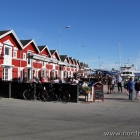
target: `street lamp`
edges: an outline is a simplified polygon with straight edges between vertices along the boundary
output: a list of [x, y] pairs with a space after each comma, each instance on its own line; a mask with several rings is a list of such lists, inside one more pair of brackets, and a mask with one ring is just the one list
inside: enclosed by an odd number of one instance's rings
[[81, 45], [83, 46], [79, 46], [79, 59], [78, 57], [80, 63], [80, 47], [86, 47], [86, 45]]
[[100, 56], [99, 58], [99, 70], [100, 68]]
[[60, 30], [63, 28], [70, 28], [70, 26], [67, 26], [59, 28], [58, 39], [58, 53], [60, 56]]

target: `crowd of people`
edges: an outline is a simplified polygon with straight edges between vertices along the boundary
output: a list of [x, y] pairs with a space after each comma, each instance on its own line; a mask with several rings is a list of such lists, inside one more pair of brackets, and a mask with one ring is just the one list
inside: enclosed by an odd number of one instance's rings
[[[120, 75], [114, 76], [107, 75], [106, 78], [105, 83], [107, 84], [108, 90], [107, 94], [112, 94], [114, 92], [122, 92], [124, 87], [124, 90], [126, 94], [127, 95], [128, 95], [130, 100], [133, 101], [135, 99], [139, 99], [140, 101], [140, 79], [136, 79], [134, 82], [134, 79], [131, 77], [128, 79], [123, 80], [121, 76]], [[45, 77], [43, 77], [40, 79], [39, 79], [35, 77], [34, 77], [33, 81], [38, 83], [39, 82], [43, 82], [41, 83], [45, 82], [58, 83], [66, 83], [75, 84], [79, 84], [79, 94], [83, 93], [82, 92], [82, 87], [86, 86], [90, 86], [89, 83], [86, 82], [80, 79], [80, 77], [70, 77], [64, 78], [62, 79], [58, 77], [49, 79]], [[96, 82], [102, 82], [102, 77], [103, 76], [99, 75]], [[115, 91], [115, 86], [117, 86], [117, 91]], [[135, 96], [134, 98], [134, 94], [135, 92]], [[92, 84], [91, 86], [93, 86]]]
[[135, 95], [135, 99], [136, 99], [140, 100], [140, 80], [138, 79], [137, 78], [134, 82], [134, 79], [131, 77], [128, 79], [123, 80], [121, 76], [119, 75], [116, 76], [118, 77], [107, 75], [107, 80], [106, 78], [107, 82], [108, 90], [107, 94], [110, 94], [114, 92], [118, 92], [116, 91], [114, 89], [116, 83], [118, 91], [119, 92], [122, 92], [122, 88], [123, 86], [126, 94], [127, 95], [128, 95], [130, 100], [133, 101], [134, 99], [134, 92], [136, 96]]

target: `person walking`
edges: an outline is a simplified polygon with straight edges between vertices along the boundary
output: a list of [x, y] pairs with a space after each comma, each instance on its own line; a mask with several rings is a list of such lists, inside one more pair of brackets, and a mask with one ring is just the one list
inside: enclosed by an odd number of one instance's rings
[[118, 92], [120, 92], [121, 91], [122, 93], [122, 82], [121, 84], [122, 80], [122, 78], [119, 74], [117, 78], [117, 80], [116, 78], [118, 88]]
[[128, 81], [127, 78], [124, 82], [124, 88], [126, 95], [129, 95], [128, 90]]
[[139, 94], [140, 96], [140, 83], [137, 78], [135, 84], [136, 97], [135, 99], [140, 99]]
[[128, 85], [129, 94], [129, 98], [132, 102], [134, 100], [133, 96], [135, 84], [135, 81], [134, 83], [132, 76], [129, 80]]
[[108, 90], [108, 94], [111, 94], [112, 83], [112, 79], [109, 74], [108, 76], [107, 74], [107, 80]]
[[114, 76], [112, 76], [112, 82], [111, 80], [112, 86], [111, 88], [112, 92], [115, 92], [114, 89], [116, 81], [115, 80]]

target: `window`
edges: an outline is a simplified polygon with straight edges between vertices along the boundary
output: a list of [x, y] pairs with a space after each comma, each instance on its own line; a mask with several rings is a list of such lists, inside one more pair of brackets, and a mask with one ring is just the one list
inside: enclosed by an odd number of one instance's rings
[[9, 48], [5, 47], [5, 55], [9, 55]]
[[30, 64], [30, 56], [29, 58], [30, 54], [29, 52], [28, 55], [28, 64]]
[[26, 60], [26, 53], [23, 53], [23, 59]]
[[8, 80], [8, 68], [4, 68], [3, 71], [3, 80]]
[[14, 58], [17, 58], [17, 52], [18, 51], [14, 50], [13, 55]]
[[42, 65], [44, 66], [44, 61], [42, 61]]
[[46, 76], [45, 75], [44, 69], [42, 72], [42, 77]]

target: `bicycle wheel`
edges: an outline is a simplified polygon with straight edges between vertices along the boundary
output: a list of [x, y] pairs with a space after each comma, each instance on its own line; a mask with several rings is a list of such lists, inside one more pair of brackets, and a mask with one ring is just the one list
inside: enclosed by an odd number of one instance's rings
[[58, 97], [57, 95], [58, 99], [57, 97], [57, 102], [62, 102], [62, 98], [61, 100], [62, 96], [61, 93]]
[[64, 103], [68, 103], [70, 100], [70, 94], [68, 93], [63, 93], [62, 102]]
[[50, 99], [48, 93], [46, 91], [42, 91], [44, 92], [40, 93], [39, 97], [41, 101], [50, 101]]
[[31, 91], [27, 90], [26, 89], [23, 93], [23, 95], [24, 99], [29, 100], [33, 99], [32, 98], [32, 94]]

